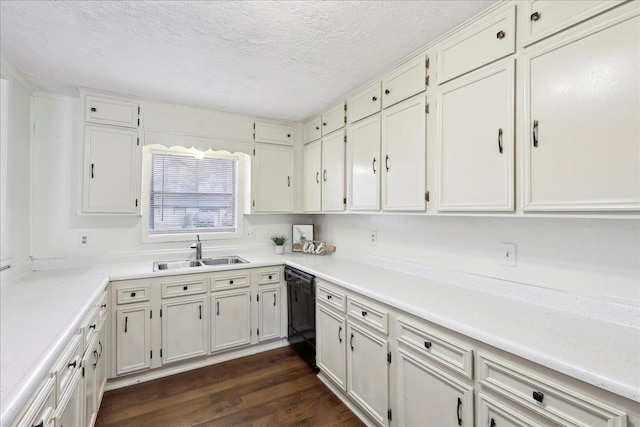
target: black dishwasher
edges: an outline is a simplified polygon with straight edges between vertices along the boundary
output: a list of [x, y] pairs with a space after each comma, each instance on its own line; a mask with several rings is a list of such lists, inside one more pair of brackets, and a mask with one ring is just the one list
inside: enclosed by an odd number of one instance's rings
[[292, 347], [316, 372], [319, 371], [316, 364], [316, 338], [315, 315], [315, 277], [305, 272], [286, 266], [285, 269], [285, 277], [287, 284], [288, 310], [288, 340]]

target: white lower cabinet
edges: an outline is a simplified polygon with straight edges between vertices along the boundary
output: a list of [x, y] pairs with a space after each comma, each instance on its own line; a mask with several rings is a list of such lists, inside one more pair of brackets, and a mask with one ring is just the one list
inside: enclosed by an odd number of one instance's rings
[[139, 305], [119, 307], [116, 310], [116, 341], [115, 345], [116, 363], [116, 375], [120, 375], [143, 370], [150, 368], [150, 360], [151, 356], [150, 339], [151, 332], [150, 323], [150, 304]]
[[162, 304], [162, 364], [182, 360], [207, 354], [208, 329], [206, 296], [178, 298], [174, 300], [167, 301]]
[[250, 332], [251, 328], [250, 292], [250, 288], [241, 288], [236, 290], [216, 292], [212, 294], [210, 298], [211, 306], [211, 352], [215, 352], [241, 346], [250, 344], [251, 340]]
[[82, 361], [83, 385], [84, 392], [83, 395], [83, 425], [88, 426], [92, 426], [95, 421], [97, 414], [97, 386], [96, 382], [97, 378], [97, 367], [99, 359], [99, 353], [97, 347], [97, 339], [94, 339], [87, 348]]
[[55, 415], [55, 427], [66, 427], [89, 426], [93, 424], [87, 424], [83, 418], [83, 383], [80, 371], [77, 371], [71, 380], [70, 385], [65, 394], [60, 398], [60, 402]]
[[347, 324], [347, 393], [368, 415], [377, 424], [383, 426], [388, 425], [389, 389], [388, 340], [361, 327], [350, 321]]
[[95, 382], [96, 386], [96, 411], [99, 407], [105, 390], [107, 379], [107, 335], [106, 320], [105, 320], [98, 336], [96, 351], [98, 352], [98, 360], [96, 370], [96, 378]]
[[402, 348], [398, 348], [398, 403], [399, 425], [406, 426], [444, 427], [449, 426], [473, 426], [473, 387], [459, 380], [442, 368], [423, 359]]
[[346, 392], [346, 350], [347, 340], [346, 321], [344, 316], [333, 312], [334, 311], [319, 304], [317, 310], [316, 328], [317, 334], [317, 353], [316, 357], [318, 366], [323, 373], [334, 382], [342, 391]]
[[280, 337], [281, 313], [281, 303], [280, 286], [275, 287], [261, 287], [258, 292], [259, 312], [259, 320], [258, 335], [259, 341], [263, 341]]
[[480, 392], [477, 403], [478, 407], [477, 426], [480, 427], [540, 427], [542, 424], [535, 422], [521, 411], [512, 406], [501, 403]]

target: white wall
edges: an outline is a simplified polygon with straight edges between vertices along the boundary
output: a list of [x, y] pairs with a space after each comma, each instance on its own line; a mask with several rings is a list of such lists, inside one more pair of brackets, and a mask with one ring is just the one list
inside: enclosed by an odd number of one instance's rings
[[[324, 215], [315, 217], [317, 236], [331, 244], [335, 244], [340, 252], [356, 251], [361, 253], [408, 259], [424, 265], [471, 273], [573, 292], [612, 296], [636, 304], [640, 303], [640, 223], [636, 220], [555, 218], [438, 217], [432, 216], [383, 215]], [[499, 265], [499, 242], [517, 243], [517, 267], [510, 267]], [[372, 229], [378, 232], [378, 243], [374, 246], [369, 243], [369, 233]]]
[[31, 121], [30, 110], [31, 98], [30, 89], [24, 79], [2, 58], [0, 72], [2, 78], [6, 80], [7, 98], [6, 106], [7, 110], [2, 112], [3, 129], [6, 125], [6, 139], [3, 143], [1, 158], [2, 194], [2, 202], [0, 239], [1, 243], [0, 256], [3, 265], [9, 264], [13, 265], [28, 261], [29, 257], [30, 223], [30, 198], [31, 170], [30, 166], [31, 140], [30, 125]]
[[[183, 250], [189, 247], [188, 242], [159, 243], [141, 243], [141, 230], [142, 218], [126, 216], [89, 216], [76, 214], [83, 148], [81, 137], [80, 104], [78, 99], [47, 94], [35, 94], [34, 99], [34, 118], [35, 124], [33, 156], [33, 232], [32, 251], [34, 258], [111, 255], [146, 252]], [[252, 239], [234, 239], [203, 242], [205, 256], [208, 249], [262, 247], [271, 245], [269, 238], [275, 234], [290, 234], [294, 215], [255, 216], [244, 217], [244, 232], [254, 228], [256, 237]], [[85, 248], [79, 248], [77, 235], [82, 232], [89, 235], [89, 245]], [[206, 123], [206, 111], [200, 110], [199, 120]], [[152, 115], [148, 112], [145, 117], [146, 122], [151, 122]], [[177, 114], [185, 108], [177, 106]], [[166, 123], [163, 130], [172, 130]], [[153, 127], [158, 128], [160, 121]], [[164, 109], [171, 107], [165, 104]]]

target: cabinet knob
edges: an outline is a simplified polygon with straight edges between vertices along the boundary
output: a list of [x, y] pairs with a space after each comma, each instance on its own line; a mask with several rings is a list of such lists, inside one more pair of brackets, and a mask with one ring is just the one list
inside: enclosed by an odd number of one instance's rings
[[235, 282], [232, 280], [230, 280], [229, 283], [232, 284]]
[[287, 137], [290, 138], [291, 136], [291, 134], [287, 134]]
[[321, 128], [318, 126], [316, 126], [315, 129], [318, 130]]
[[189, 290], [188, 289], [188, 286], [184, 286], [183, 289], [185, 291]]
[[372, 97], [372, 101], [375, 101], [373, 102], [377, 101], [377, 97], [375, 96], [374, 96]]
[[77, 364], [77, 362], [75, 361], [73, 362], [68, 364], [68, 368], [76, 368]]
[[323, 126], [326, 126], [327, 124], [327, 122], [323, 122]]
[[362, 316], [365, 317], [366, 317], [368, 313], [366, 312], [368, 311], [362, 311]]
[[91, 107], [91, 112], [95, 112], [98, 110], [94, 107]]
[[270, 276], [269, 274], [268, 279], [271, 280], [272, 278], [271, 274]]
[[534, 400], [541, 403], [542, 402], [544, 398], [544, 394], [542, 392], [534, 391], [532, 395]]
[[135, 297], [136, 295], [135, 291], [134, 293], [133, 291], [130, 295], [131, 297]]
[[93, 324], [89, 326], [89, 329], [91, 329], [95, 330], [96, 328], [96, 324]]
[[106, 308], [107, 306], [106, 302], [105, 304], [103, 304], [102, 303], [101, 308]]
[[432, 347], [432, 343], [428, 341], [425, 341], [424, 344], [425, 348], [430, 349]]
[[327, 295], [327, 299], [330, 299], [328, 300], [332, 299], [332, 295]]
[[533, 21], [538, 21], [540, 19], [541, 15], [539, 12], [535, 12], [530, 15], [530, 20]]
[[490, 420], [490, 427], [495, 427], [496, 425], [495, 421], [492, 417]]
[[388, 89], [387, 89], [385, 90], [385, 94], [388, 94], [386, 95], [390, 94], [390, 90]]
[[499, 31], [496, 35], [497, 39], [503, 39], [505, 36], [505, 32], [503, 31]]

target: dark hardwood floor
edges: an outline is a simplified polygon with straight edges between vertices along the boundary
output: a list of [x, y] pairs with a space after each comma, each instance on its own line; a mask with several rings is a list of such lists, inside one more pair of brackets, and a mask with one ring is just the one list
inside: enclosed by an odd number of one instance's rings
[[294, 425], [317, 426], [362, 426], [361, 421], [317, 378], [315, 373], [288, 347], [267, 352], [112, 391], [105, 393], [97, 418], [96, 427], [119, 426], [153, 427], [166, 426], [280, 426]]

